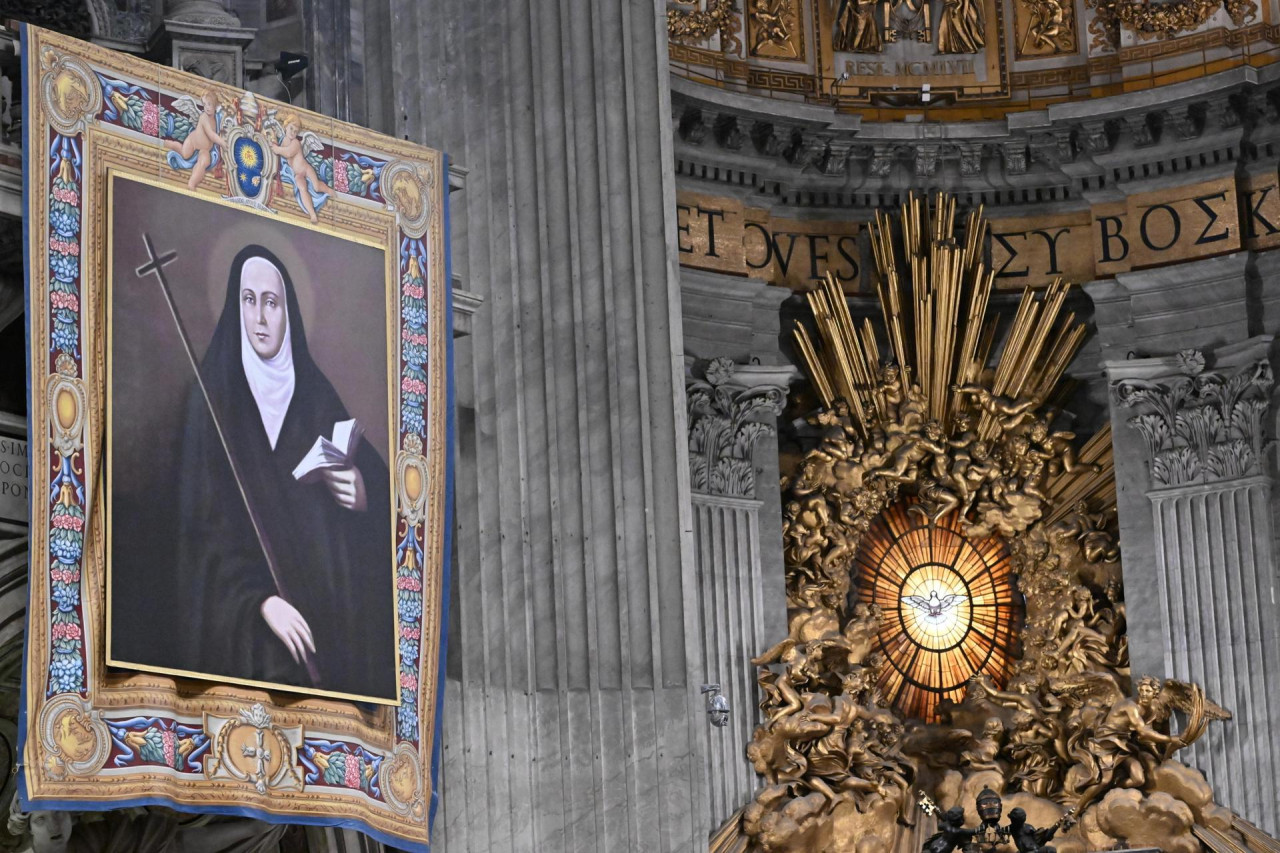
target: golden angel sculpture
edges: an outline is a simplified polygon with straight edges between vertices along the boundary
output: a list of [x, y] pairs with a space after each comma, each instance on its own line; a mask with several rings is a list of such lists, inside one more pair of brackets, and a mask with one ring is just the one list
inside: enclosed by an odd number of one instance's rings
[[833, 36], [833, 50], [859, 53], [880, 53], [883, 48], [881, 26], [876, 17], [877, 0], [837, 0]]
[[939, 54], [972, 54], [981, 52], [985, 46], [985, 31], [984, 14], [981, 0], [943, 0], [943, 7], [938, 19], [936, 44]]
[[1086, 332], [1065, 308], [1068, 288], [1059, 281], [1040, 293], [1025, 291], [1003, 341], [990, 303], [995, 276], [982, 259], [986, 223], [978, 210], [957, 230], [955, 199], [939, 196], [930, 205], [912, 196], [896, 221], [878, 214], [872, 233], [882, 323], [855, 323], [834, 280], [808, 294], [814, 321], [797, 329], [794, 343], [822, 405], [810, 418], [817, 440], [784, 486], [784, 554], [789, 612], [789, 635], [753, 661], [759, 668], [761, 722], [746, 752], [764, 786], [712, 839], [712, 851], [894, 851], [905, 843], [907, 827], [918, 821], [917, 792], [936, 805], [929, 819], [968, 812], [984, 788], [1002, 796], [1026, 845], [1053, 826], [1058, 853], [1113, 849], [1119, 843], [1193, 853], [1207, 843], [1223, 853], [1257, 830], [1216, 803], [1203, 776], [1174, 757], [1229, 714], [1190, 683], [1130, 677], [1121, 560], [1115, 537], [1115, 489], [1109, 429], [1080, 443], [1051, 401]]

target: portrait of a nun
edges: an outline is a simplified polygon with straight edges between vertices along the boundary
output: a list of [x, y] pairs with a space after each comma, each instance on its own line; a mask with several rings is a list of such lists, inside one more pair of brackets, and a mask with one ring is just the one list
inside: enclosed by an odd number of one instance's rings
[[[396, 698], [392, 544], [388, 466], [363, 437], [348, 468], [324, 470], [314, 482], [299, 482], [292, 473], [319, 436], [331, 436], [335, 423], [351, 418], [335, 390], [311, 356], [295, 289], [285, 266], [264, 247], [250, 246], [238, 252], [229, 269], [224, 306], [199, 367], [209, 400], [194, 386], [186, 404], [178, 496], [178, 569], [186, 612], [179, 616], [190, 629], [180, 632], [178, 657], [199, 673], [384, 699]], [[267, 552], [275, 559], [275, 577], [268, 566]]]

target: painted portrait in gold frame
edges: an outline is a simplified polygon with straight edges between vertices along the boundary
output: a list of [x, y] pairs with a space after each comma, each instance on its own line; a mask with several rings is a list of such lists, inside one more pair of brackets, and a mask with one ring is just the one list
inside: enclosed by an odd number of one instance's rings
[[[342, 237], [318, 226], [283, 222], [250, 208], [115, 172], [108, 176], [106, 468], [108, 665], [387, 704], [398, 700], [393, 514], [388, 449], [394, 440], [389, 389], [396, 385], [391, 352], [397, 288], [383, 247]], [[149, 250], [169, 256], [167, 263], [153, 265]], [[147, 531], [148, 536], [115, 535], [116, 531]]]

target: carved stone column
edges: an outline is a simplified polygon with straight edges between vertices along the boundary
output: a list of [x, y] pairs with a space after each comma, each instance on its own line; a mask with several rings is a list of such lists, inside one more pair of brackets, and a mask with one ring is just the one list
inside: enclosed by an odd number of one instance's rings
[[[704, 682], [719, 685], [731, 708], [728, 724], [713, 732], [707, 760], [708, 799], [713, 827], [721, 823], [752, 796], [758, 781], [744, 755], [758, 718], [754, 666], [749, 662], [777, 639], [767, 631], [766, 607], [778, 599], [769, 587], [782, 584], [780, 543], [762, 540], [755, 453], [758, 442], [775, 434], [775, 420], [782, 410], [795, 368], [736, 364], [729, 358], [718, 358], [688, 376], [686, 390], [689, 413], [689, 443], [697, 583], [702, 631]], [[777, 480], [777, 453], [768, 454], [772, 467], [761, 465], [760, 476]]]
[[1274, 834], [1280, 826], [1280, 746], [1275, 739], [1280, 723], [1280, 619], [1272, 503], [1272, 477], [1264, 446], [1273, 378], [1269, 356], [1272, 340], [1269, 335], [1218, 348], [1209, 360], [1201, 351], [1185, 350], [1173, 356], [1111, 362], [1107, 368], [1119, 403], [1128, 415], [1125, 429], [1137, 434], [1145, 451], [1153, 526], [1154, 588], [1127, 584], [1127, 598], [1157, 599], [1164, 642], [1164, 676], [1201, 683], [1210, 697], [1234, 713], [1232, 724], [1214, 728], [1190, 750], [1190, 762], [1205, 773], [1221, 802]]
[[[1213, 351], [1247, 338], [1255, 328], [1249, 324], [1261, 312], [1249, 310], [1248, 253], [1236, 253], [1159, 268], [1122, 273], [1113, 278], [1084, 285], [1094, 304], [1097, 339], [1110, 383], [1147, 363], [1156, 374], [1177, 372], [1173, 360], [1160, 369], [1160, 361], [1133, 361], [1189, 348]], [[1155, 536], [1149, 501], [1145, 494], [1147, 475], [1141, 436], [1127, 425], [1128, 411], [1114, 404], [1111, 408], [1113, 450], [1117, 487], [1117, 506], [1126, 585], [1132, 589], [1156, 588], [1159, 571], [1152, 544]], [[1131, 665], [1134, 672], [1164, 675], [1167, 632], [1156, 597], [1138, 595], [1126, 601]]]
[[91, 37], [93, 42], [112, 49], [134, 53], [141, 53], [145, 51], [147, 40], [152, 30], [152, 4], [143, 0], [86, 0], [91, 26]]
[[[629, 0], [437, 0], [364, 4], [372, 34], [375, 12], [386, 24], [386, 41], [365, 44], [363, 72], [371, 118], [376, 95], [393, 134], [439, 147], [468, 171], [465, 191], [451, 196], [452, 270], [462, 287], [485, 300], [454, 352], [457, 412], [455, 547], [441, 752], [441, 787], [432, 840], [435, 853], [526, 851], [692, 853], [707, 846], [706, 758], [713, 735], [700, 688], [703, 666], [690, 499], [665, 9]], [[338, 68], [337, 76], [316, 74], [315, 107], [358, 118], [354, 65], [325, 60], [344, 51], [332, 30], [350, 27], [350, 2], [312, 0], [303, 7], [313, 68]]]

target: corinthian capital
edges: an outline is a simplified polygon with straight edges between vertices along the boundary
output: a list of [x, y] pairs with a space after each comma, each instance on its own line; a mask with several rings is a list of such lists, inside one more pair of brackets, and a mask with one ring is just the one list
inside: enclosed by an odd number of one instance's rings
[[1265, 419], [1274, 378], [1266, 351], [1270, 338], [1252, 340], [1230, 353], [1219, 370], [1208, 370], [1204, 352], [1184, 349], [1171, 359], [1148, 359], [1174, 369], [1163, 375], [1123, 378], [1114, 385], [1118, 401], [1134, 413], [1127, 422], [1140, 434], [1147, 451], [1153, 485], [1157, 489], [1232, 480], [1264, 473]]
[[749, 498], [755, 497], [755, 472], [752, 462], [752, 453], [757, 441], [776, 432], [774, 426], [761, 418], [771, 419], [781, 413], [786, 399], [788, 383], [795, 374], [794, 368], [737, 364], [730, 358], [716, 358], [707, 363], [703, 370], [691, 372], [686, 379], [689, 428], [689, 448], [692, 490], [697, 493]]

